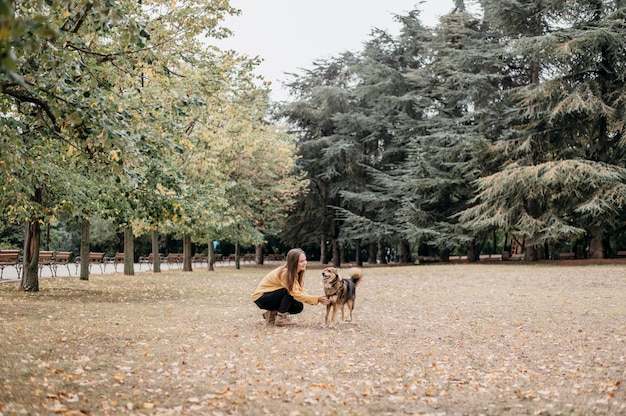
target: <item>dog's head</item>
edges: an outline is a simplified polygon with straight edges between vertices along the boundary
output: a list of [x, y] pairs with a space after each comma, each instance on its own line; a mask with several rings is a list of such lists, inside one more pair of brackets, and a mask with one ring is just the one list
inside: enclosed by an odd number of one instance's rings
[[333, 267], [326, 267], [322, 272], [322, 277], [324, 284], [328, 284], [335, 281], [339, 279], [339, 275], [337, 269]]

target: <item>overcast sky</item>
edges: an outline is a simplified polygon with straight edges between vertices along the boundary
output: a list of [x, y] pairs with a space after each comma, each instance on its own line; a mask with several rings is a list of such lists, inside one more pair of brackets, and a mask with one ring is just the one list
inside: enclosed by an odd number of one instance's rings
[[313, 1], [297, 0], [229, 0], [232, 6], [241, 10], [241, 15], [227, 19], [224, 25], [235, 32], [234, 36], [220, 43], [220, 47], [232, 49], [251, 57], [258, 56], [264, 59], [257, 72], [272, 83], [272, 100], [285, 100], [289, 95], [282, 89], [281, 82], [287, 80], [285, 73], [300, 73], [302, 68], [312, 68], [312, 61], [333, 56], [345, 51], [360, 51], [373, 28], [384, 29], [396, 35], [399, 31], [399, 24], [393, 20], [393, 15], [404, 15], [415, 7], [420, 8], [423, 23], [431, 27], [437, 23], [438, 17], [449, 12], [453, 6], [453, 0], [317, 0]]

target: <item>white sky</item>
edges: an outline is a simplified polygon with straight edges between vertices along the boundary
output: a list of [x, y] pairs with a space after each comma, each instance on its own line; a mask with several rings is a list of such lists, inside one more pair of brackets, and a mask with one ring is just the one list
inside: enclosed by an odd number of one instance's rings
[[288, 80], [286, 73], [300, 73], [302, 68], [311, 68], [314, 60], [335, 56], [344, 51], [360, 51], [373, 28], [384, 29], [395, 35], [399, 32], [399, 24], [393, 20], [393, 15], [406, 15], [408, 11], [418, 8], [422, 11], [421, 18], [425, 25], [434, 26], [440, 16], [450, 12], [453, 6], [453, 0], [260, 0], [229, 0], [232, 6], [241, 10], [241, 15], [227, 19], [224, 25], [234, 31], [234, 36], [219, 43], [220, 47], [230, 49], [251, 57], [259, 56], [263, 61], [256, 71], [273, 84], [272, 100], [285, 100], [289, 96], [282, 88], [281, 82]]

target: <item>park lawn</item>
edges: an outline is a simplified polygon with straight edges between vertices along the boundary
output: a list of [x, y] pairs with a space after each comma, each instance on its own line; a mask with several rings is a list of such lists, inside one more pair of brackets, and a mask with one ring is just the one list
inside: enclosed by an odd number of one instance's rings
[[[623, 383], [626, 376], [626, 268], [622, 265], [553, 265], [501, 264], [475, 265], [429, 265], [364, 268], [364, 279], [358, 288], [354, 323], [340, 323], [335, 330], [323, 327], [324, 306], [305, 306], [304, 312], [294, 318], [299, 325], [288, 328], [266, 327], [250, 295], [268, 267], [219, 267], [217, 271], [139, 273], [134, 276], [92, 275], [88, 282], [72, 278], [42, 279], [40, 293], [23, 293], [13, 284], [0, 286], [0, 415], [94, 414], [215, 415], [375, 415], [395, 414], [448, 415], [626, 415], [626, 392]], [[323, 294], [319, 267], [307, 270], [306, 287], [310, 294]]]

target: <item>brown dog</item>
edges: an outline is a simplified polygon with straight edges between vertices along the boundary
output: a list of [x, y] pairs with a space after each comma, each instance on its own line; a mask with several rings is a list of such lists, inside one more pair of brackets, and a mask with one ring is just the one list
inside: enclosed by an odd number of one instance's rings
[[354, 268], [350, 269], [350, 279], [345, 279], [340, 276], [337, 269], [333, 267], [328, 267], [323, 270], [322, 275], [325, 296], [332, 302], [326, 308], [325, 325], [328, 325], [329, 314], [332, 308], [332, 314], [329, 326], [334, 327], [337, 309], [341, 308], [342, 321], [344, 318], [344, 305], [348, 306], [350, 317], [350, 323], [353, 319], [353, 312], [356, 295], [356, 287], [362, 278], [362, 271], [358, 268]]

